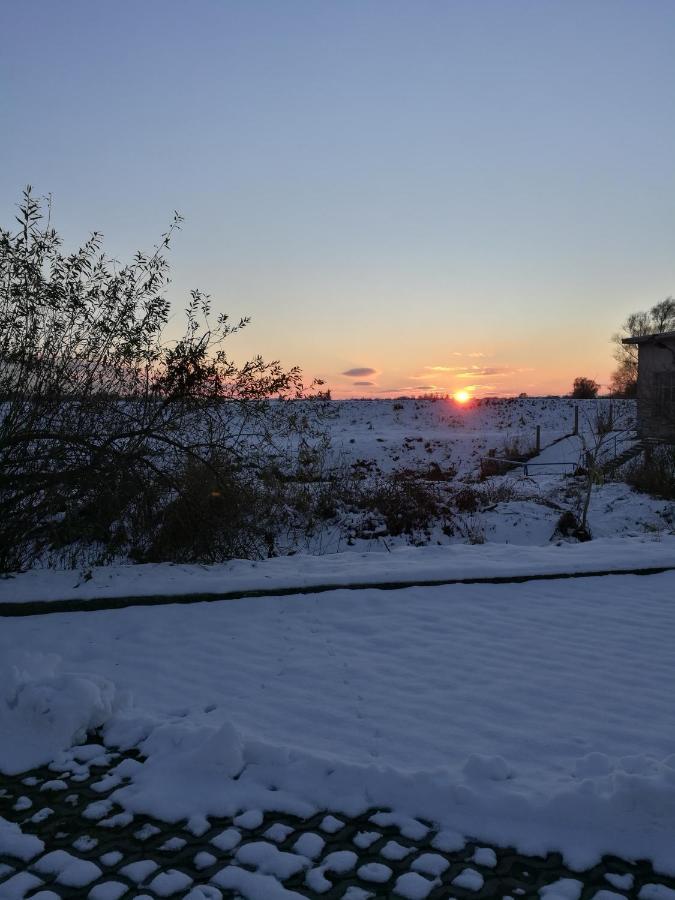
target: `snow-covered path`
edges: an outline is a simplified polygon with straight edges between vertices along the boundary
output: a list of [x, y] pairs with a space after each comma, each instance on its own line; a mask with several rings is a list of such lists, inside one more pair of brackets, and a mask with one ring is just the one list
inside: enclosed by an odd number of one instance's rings
[[669, 702], [675, 670], [672, 648], [675, 635], [675, 575], [491, 586], [454, 586], [386, 592], [371, 590], [294, 598], [269, 598], [223, 603], [52, 616], [3, 623], [2, 654], [18, 646], [35, 651], [60, 653], [69, 669], [96, 673], [113, 679], [119, 688], [131, 690], [139, 707], [165, 713], [217, 705], [236, 727], [252, 736], [361, 763], [377, 760], [406, 770], [461, 765], [471, 753], [498, 754], [517, 763], [521, 777], [537, 785], [554, 760], [565, 769], [590, 750], [618, 756], [646, 751], [662, 756], [675, 752], [674, 722], [657, 721]]
[[[602, 852], [635, 853], [675, 867], [671, 850], [675, 837], [675, 716], [671, 698], [675, 673], [675, 574], [628, 576], [511, 585], [460, 585], [392, 591], [337, 591], [330, 594], [42, 616], [2, 621], [0, 656], [7, 660], [25, 653], [59, 653], [64, 671], [103, 677], [134, 697], [137, 737], [163, 721], [171, 723], [174, 753], [173, 775], [180, 771], [183, 731], [212, 735], [223, 722], [231, 722], [244, 741], [244, 758], [264, 769], [263, 781], [272, 779], [318, 804], [330, 797], [334, 805], [386, 803], [489, 840], [518, 843], [526, 850], [563, 848], [571, 860], [583, 864]], [[160, 784], [149, 781], [127, 800], [152, 812]], [[13, 750], [6, 744], [0, 750], [0, 767]], [[163, 810], [171, 807], [164, 785]], [[113, 718], [112, 731], [125, 731]]]

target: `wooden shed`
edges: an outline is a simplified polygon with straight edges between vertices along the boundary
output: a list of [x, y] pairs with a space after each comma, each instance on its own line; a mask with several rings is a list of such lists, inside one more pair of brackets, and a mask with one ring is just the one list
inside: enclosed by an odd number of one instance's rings
[[622, 343], [637, 345], [638, 351], [638, 380], [637, 389], [638, 411], [638, 429], [643, 439], [675, 443], [675, 330], [658, 334], [625, 338]]

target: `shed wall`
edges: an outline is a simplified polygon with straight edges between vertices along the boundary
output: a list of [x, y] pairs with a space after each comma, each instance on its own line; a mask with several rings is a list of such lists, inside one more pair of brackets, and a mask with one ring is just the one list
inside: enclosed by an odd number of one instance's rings
[[675, 442], [675, 340], [668, 340], [663, 347], [652, 343], [647, 343], [639, 345], [638, 378], [638, 426], [642, 437]]

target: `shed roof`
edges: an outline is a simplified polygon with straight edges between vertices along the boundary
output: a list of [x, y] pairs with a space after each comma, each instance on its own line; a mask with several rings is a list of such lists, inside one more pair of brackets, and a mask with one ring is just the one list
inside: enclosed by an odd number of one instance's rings
[[665, 341], [675, 341], [675, 331], [670, 331], [666, 332], [639, 336], [633, 336], [621, 339], [623, 344], [635, 344], [658, 343]]

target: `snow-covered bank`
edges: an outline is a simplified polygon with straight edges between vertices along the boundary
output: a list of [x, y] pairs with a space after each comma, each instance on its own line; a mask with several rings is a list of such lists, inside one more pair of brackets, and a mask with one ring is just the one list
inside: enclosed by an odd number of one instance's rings
[[[446, 849], [460, 848], [469, 835], [500, 846], [516, 846], [521, 853], [543, 855], [562, 850], [567, 865], [580, 871], [593, 866], [607, 853], [630, 859], [650, 859], [658, 871], [675, 875], [672, 847], [675, 839], [675, 755], [660, 759], [644, 756], [616, 758], [593, 752], [577, 759], [574, 771], [551, 779], [550, 791], [528, 791], [519, 778], [518, 766], [512, 767], [501, 757], [470, 755], [461, 767], [410, 772], [380, 764], [358, 765], [253, 741], [242, 742], [230, 725], [195, 728], [192, 722], [159, 725], [142, 745], [148, 761], [134, 768], [132, 782], [113, 793], [113, 799], [129, 812], [150, 814], [169, 821], [190, 820], [196, 824], [204, 817], [275, 811], [308, 818], [321, 809], [354, 817], [374, 808], [392, 808], [384, 816], [412, 837], [424, 835], [419, 817], [441, 826]], [[137, 737], [135, 722], [113, 722], [108, 737], [118, 739], [129, 729]], [[133, 770], [126, 765], [121, 775]], [[236, 780], [228, 776], [241, 773]]]
[[0, 580], [0, 603], [44, 602], [65, 599], [90, 600], [119, 597], [225, 593], [263, 590], [268, 591], [329, 585], [338, 586], [403, 581], [427, 581], [592, 572], [675, 566], [675, 535], [623, 538], [604, 538], [583, 544], [560, 543], [537, 546], [498, 544], [413, 547], [398, 546], [389, 551], [380, 543], [369, 552], [336, 553], [319, 556], [301, 554], [262, 561], [238, 560], [216, 565], [147, 564], [94, 567], [85, 574], [74, 571], [33, 570]]
[[90, 730], [97, 728], [109, 719], [117, 705], [115, 686], [110, 680], [99, 675], [74, 673], [64, 670], [61, 658], [56, 654], [17, 650], [9, 646], [3, 648], [0, 667], [0, 771], [11, 774], [48, 763], [60, 752], [74, 743], [82, 741]]
[[0, 656], [24, 648], [39, 654], [59, 650], [62, 671], [115, 683], [117, 696], [134, 693], [134, 705], [108, 710], [104, 727], [109, 743], [145, 741], [148, 762], [123, 773], [133, 779], [115, 797], [126, 809], [175, 818], [269, 808], [300, 812], [320, 807], [352, 813], [376, 806], [391, 807], [398, 816], [422, 816], [439, 822], [445, 829], [534, 852], [562, 850], [570, 865], [587, 866], [604, 853], [651, 858], [658, 869], [675, 873], [675, 726], [672, 709], [675, 573], [644, 577], [628, 576], [504, 585], [462, 585], [394, 591], [340, 591], [331, 595], [255, 599], [246, 601], [5, 619], [0, 637]]

